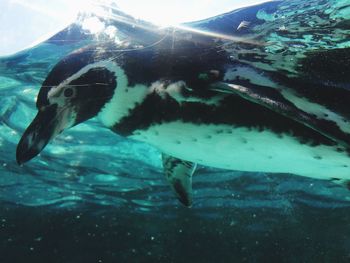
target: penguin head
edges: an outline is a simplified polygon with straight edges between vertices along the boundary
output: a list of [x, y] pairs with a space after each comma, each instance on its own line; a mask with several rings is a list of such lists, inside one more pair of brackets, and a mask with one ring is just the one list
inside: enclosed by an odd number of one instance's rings
[[88, 47], [75, 51], [60, 61], [51, 71], [43, 83], [38, 95], [36, 104], [38, 111], [37, 115], [25, 131], [17, 147], [16, 156], [17, 162], [21, 164], [28, 161], [40, 153], [49, 142], [51, 140], [63, 131], [89, 119], [97, 115], [104, 106], [113, 96], [114, 92], [117, 87], [117, 74], [114, 69], [115, 65], [108, 60], [110, 47], [103, 48]]

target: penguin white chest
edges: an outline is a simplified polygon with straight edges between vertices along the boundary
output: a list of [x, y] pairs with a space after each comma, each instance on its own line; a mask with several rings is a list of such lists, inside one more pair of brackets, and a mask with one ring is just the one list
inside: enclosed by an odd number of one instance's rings
[[347, 155], [336, 151], [334, 147], [326, 146], [320, 146], [314, 147], [307, 144], [302, 144], [298, 139], [287, 134], [276, 134], [269, 130], [260, 131], [241, 127], [235, 127], [228, 125], [200, 124], [185, 123], [178, 121], [151, 126], [146, 130], [136, 130], [130, 138], [146, 142], [156, 147], [165, 153], [178, 158], [208, 166], [219, 168], [244, 171], [282, 173], [291, 173], [305, 176], [325, 179], [337, 176], [343, 178], [350, 178], [350, 173], [348, 169], [350, 165], [350, 160]]

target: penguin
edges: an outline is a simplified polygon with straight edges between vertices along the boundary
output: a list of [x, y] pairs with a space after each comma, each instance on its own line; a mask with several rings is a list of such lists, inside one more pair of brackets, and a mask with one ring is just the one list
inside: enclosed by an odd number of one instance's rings
[[[197, 164], [217, 168], [250, 172], [287, 173], [314, 178], [343, 182], [347, 183], [350, 178], [350, 129], [347, 123], [349, 119], [342, 110], [325, 103], [316, 96], [301, 92], [301, 79], [296, 78], [292, 81], [280, 72], [266, 71], [238, 60], [233, 47], [239, 45], [236, 40], [185, 28], [165, 28], [143, 32], [147, 39], [128, 40], [122, 43], [110, 42], [97, 43], [80, 48], [67, 55], [52, 68], [42, 85], [36, 100], [37, 115], [25, 131], [17, 146], [16, 157], [18, 163], [23, 164], [38, 155], [50, 141], [65, 130], [95, 117], [105, 126], [115, 133], [130, 139], [145, 142], [158, 148], [162, 155], [162, 161], [165, 177], [180, 202], [189, 207], [193, 204], [192, 180]], [[239, 44], [251, 50], [260, 43], [249, 42]], [[342, 90], [338, 96], [346, 99], [349, 95], [348, 91]]]

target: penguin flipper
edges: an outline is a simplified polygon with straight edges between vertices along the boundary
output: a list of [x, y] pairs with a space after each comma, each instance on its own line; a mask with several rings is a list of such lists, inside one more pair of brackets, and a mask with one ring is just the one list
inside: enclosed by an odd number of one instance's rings
[[231, 83], [222, 82], [218, 82], [211, 85], [211, 90], [237, 95], [253, 103], [255, 103], [267, 108], [275, 112], [300, 123], [318, 132], [324, 136], [350, 149], [350, 134], [344, 132], [339, 128], [335, 122], [323, 119], [319, 119], [314, 115], [304, 111], [295, 106], [292, 102], [283, 97], [278, 90], [262, 86], [243, 86]]
[[163, 167], [166, 179], [169, 182], [172, 189], [175, 193], [179, 201], [186, 206], [189, 207], [192, 205], [192, 176], [196, 168], [196, 163], [194, 163], [176, 158], [163, 153], [162, 156]]

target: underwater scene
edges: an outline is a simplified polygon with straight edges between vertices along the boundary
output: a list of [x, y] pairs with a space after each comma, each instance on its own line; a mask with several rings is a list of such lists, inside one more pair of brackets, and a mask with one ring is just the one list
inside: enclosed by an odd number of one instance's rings
[[62, 262], [66, 263], [87, 262], [350, 262], [350, 0], [285, 0], [267, 2], [234, 10], [211, 18], [165, 27], [134, 18], [113, 5], [101, 5], [97, 12], [81, 12], [75, 22], [53, 36], [35, 46], [12, 55], [0, 57], [0, 262]]

